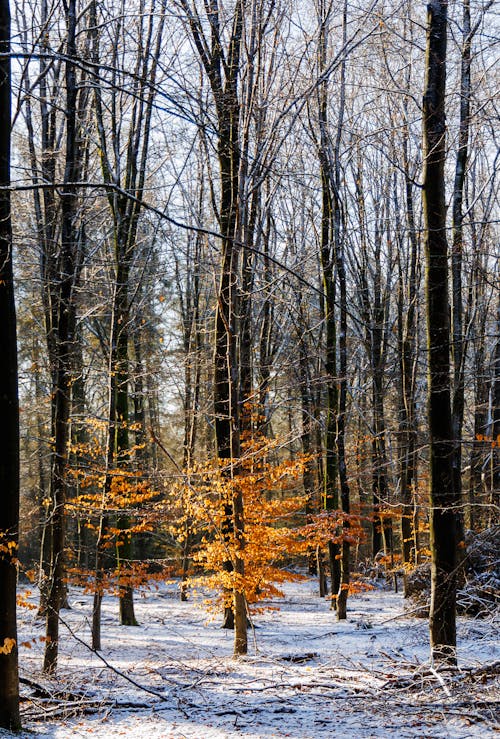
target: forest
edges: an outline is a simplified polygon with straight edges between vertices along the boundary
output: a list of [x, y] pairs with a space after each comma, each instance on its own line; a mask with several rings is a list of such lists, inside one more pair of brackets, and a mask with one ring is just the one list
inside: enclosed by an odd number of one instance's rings
[[500, 12], [493, 0], [430, 0], [427, 4], [378, 0], [0, 0], [0, 327], [0, 497], [0, 734], [25, 730], [48, 736], [252, 737], [493, 736], [498, 724], [500, 564], [500, 200], [499, 81]]

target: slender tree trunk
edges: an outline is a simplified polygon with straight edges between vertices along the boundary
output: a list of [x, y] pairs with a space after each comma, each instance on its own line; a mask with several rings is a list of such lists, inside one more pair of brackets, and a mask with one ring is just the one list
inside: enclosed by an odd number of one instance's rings
[[320, 598], [324, 598], [327, 594], [327, 582], [326, 578], [324, 561], [323, 557], [323, 553], [320, 546], [317, 546], [316, 551], [316, 567], [318, 576], [319, 590], [319, 594]]
[[[184, 432], [183, 455], [183, 469], [188, 478], [188, 483], [183, 494], [188, 497], [183, 503], [184, 507], [185, 525], [181, 559], [181, 574], [180, 597], [181, 601], [187, 601], [187, 583], [192, 543], [192, 517], [190, 512], [191, 498], [192, 493], [190, 487], [189, 478], [195, 457], [195, 450], [198, 425], [198, 406], [199, 402], [201, 369], [200, 364], [200, 350], [201, 346], [200, 335], [200, 289], [197, 268], [201, 252], [201, 241], [197, 237], [194, 257], [188, 256], [185, 292], [181, 285], [177, 262], [176, 270], [182, 310], [184, 354]], [[199, 209], [201, 215], [202, 203], [202, 193], [200, 193]]]
[[[98, 651], [102, 649], [101, 634], [101, 609], [104, 592], [103, 587], [103, 583], [107, 560], [108, 558], [106, 546], [109, 527], [109, 519], [102, 510], [99, 525], [99, 529], [96, 543], [95, 558], [95, 576], [91, 634], [92, 638], [92, 649]], [[103, 495], [106, 496], [106, 488]]]
[[425, 236], [428, 370], [428, 402], [430, 445], [430, 542], [432, 558], [430, 623], [430, 636], [432, 656], [436, 662], [456, 663], [456, 587], [455, 576], [456, 554], [456, 506], [458, 502], [454, 489], [453, 464], [454, 452], [450, 390], [450, 333], [448, 287], [448, 259], [444, 168], [446, 152], [445, 131], [445, 92], [447, 36], [447, 1], [434, 0], [428, 4], [428, 16], [425, 89], [423, 104], [423, 155], [424, 159], [423, 194]]
[[337, 602], [337, 615], [339, 620], [347, 618], [347, 602], [350, 579], [350, 544], [349, 539], [350, 491], [347, 473], [347, 468], [345, 444], [346, 428], [347, 378], [347, 289], [343, 248], [342, 245], [337, 255], [337, 270], [339, 279], [340, 295], [340, 321], [339, 360], [340, 380], [339, 409], [337, 420], [337, 448], [339, 463], [339, 475], [342, 511], [344, 515], [341, 554], [341, 574]]
[[[453, 387], [452, 410], [453, 437], [455, 444], [453, 463], [454, 485], [455, 496], [460, 502], [462, 498], [462, 431], [464, 415], [466, 342], [464, 337], [463, 318], [462, 277], [463, 243], [463, 218], [462, 207], [468, 155], [468, 146], [470, 119], [471, 73], [471, 24], [469, 0], [463, 0], [463, 36], [461, 66], [460, 102], [460, 122], [458, 148], [456, 159], [452, 214], [453, 218], [452, 231], [452, 343], [453, 369]], [[461, 561], [465, 553], [463, 509], [457, 512], [457, 557]]]
[[476, 348], [474, 364], [474, 432], [470, 455], [470, 469], [468, 501], [469, 505], [468, 526], [472, 531], [479, 530], [485, 525], [484, 512], [481, 502], [484, 497], [484, 488], [482, 471], [484, 460], [484, 444], [478, 438], [486, 435], [488, 424], [488, 389], [485, 380], [486, 370], [484, 362], [484, 333], [479, 339], [480, 345]]
[[[240, 450], [240, 427], [238, 346], [237, 308], [237, 279], [239, 250], [232, 241], [236, 233], [237, 215], [237, 179], [239, 166], [237, 149], [230, 143], [238, 141], [237, 100], [229, 98], [219, 102], [220, 120], [219, 145], [218, 149], [221, 184], [221, 196], [220, 211], [221, 231], [224, 236], [220, 284], [218, 290], [214, 360], [214, 395], [215, 431], [218, 457], [227, 467], [223, 474], [228, 483], [228, 490], [225, 494], [224, 536], [228, 545], [236, 534], [236, 510], [240, 507], [236, 498], [242, 494], [233, 481]], [[234, 629], [236, 621], [234, 608], [242, 603], [236, 599], [236, 589], [232, 588], [232, 603], [226, 601], [223, 628]], [[236, 572], [236, 557], [232, 556], [222, 564], [226, 572]], [[243, 642], [240, 634], [235, 635], [235, 654], [237, 644], [241, 650]]]
[[38, 583], [40, 594], [40, 601], [38, 613], [38, 617], [46, 618], [46, 603], [47, 587], [46, 582], [49, 576], [49, 568], [47, 564], [50, 559], [50, 530], [46, 504], [48, 499], [49, 489], [46, 477], [45, 459], [48, 443], [47, 434], [44, 423], [44, 418], [41, 406], [43, 394], [42, 389], [39, 347], [38, 341], [34, 341], [32, 353], [32, 363], [35, 368], [35, 391], [36, 413], [38, 484], [39, 520], [40, 535], [39, 540], [39, 554]]
[[[401, 528], [401, 547], [403, 564], [407, 566], [416, 565], [415, 536], [414, 523], [415, 513], [416, 452], [415, 433], [415, 409], [413, 371], [415, 344], [414, 304], [415, 294], [411, 287], [415, 285], [414, 274], [410, 278], [410, 305], [406, 314], [406, 322], [403, 316], [403, 308], [405, 293], [402, 274], [400, 274], [400, 282], [398, 294], [398, 346], [400, 377], [399, 422], [400, 440], [399, 444], [400, 456], [400, 496], [402, 505]], [[404, 579], [406, 589], [406, 575]]]
[[11, 115], [10, 10], [8, 0], [0, 0], [0, 134], [0, 255], [0, 345], [2, 349], [2, 360], [0, 364], [0, 419], [0, 494], [2, 498], [0, 508], [0, 647], [4, 647], [7, 653], [0, 653], [0, 727], [12, 731], [20, 730], [16, 594], [17, 573], [16, 562], [19, 528], [19, 418], [16, 319], [14, 295], [10, 190]]
[[[323, 508], [328, 511], [335, 511], [339, 509], [339, 463], [337, 449], [337, 418], [339, 401], [336, 359], [337, 349], [335, 269], [334, 269], [336, 252], [339, 248], [339, 225], [340, 208], [335, 169], [337, 162], [337, 148], [333, 152], [329, 129], [328, 116], [329, 97], [328, 82], [326, 77], [318, 87], [318, 118], [319, 128], [318, 151], [320, 170], [322, 205], [321, 218], [320, 249], [323, 291], [323, 317], [325, 328], [325, 339], [326, 411], [325, 454], [323, 488]], [[331, 18], [331, 4], [321, 2], [319, 9], [319, 18], [320, 28], [318, 56], [319, 63], [318, 72], [320, 76], [324, 74], [327, 63], [329, 29]], [[329, 541], [328, 548], [331, 578], [332, 608], [336, 609], [341, 576], [340, 547], [337, 542]], [[339, 125], [341, 129], [343, 105], [340, 105]]]
[[244, 567], [244, 527], [242, 490], [236, 479], [238, 474], [237, 461], [240, 455], [240, 431], [241, 425], [240, 402], [241, 319], [237, 280], [240, 268], [241, 218], [242, 214], [240, 170], [241, 163], [240, 148], [240, 103], [238, 91], [245, 5], [245, 0], [236, 0], [226, 51], [221, 46], [219, 11], [217, 5], [206, 6], [210, 39], [206, 38], [204, 29], [197, 13], [193, 13], [187, 0], [180, 0], [188, 18], [193, 39], [209, 80], [217, 114], [217, 151], [220, 180], [219, 228], [222, 235], [221, 277], [217, 293], [217, 311], [215, 325], [214, 371], [214, 395], [215, 433], [218, 456], [225, 468], [224, 475], [227, 481], [227, 493], [223, 502], [225, 510], [223, 529], [227, 542], [234, 541], [234, 555], [222, 564], [226, 571], [234, 573], [231, 614], [229, 604], [225, 610], [224, 627], [235, 629], [234, 654], [241, 655], [247, 653], [247, 623], [246, 604], [243, 589]]
[[491, 498], [489, 502], [489, 510], [488, 523], [490, 527], [497, 518], [497, 514], [500, 507], [500, 293], [499, 293], [497, 305], [496, 330], [496, 340], [492, 357], [491, 413], [491, 437], [494, 442], [491, 450], [490, 469]]
[[65, 186], [61, 196], [61, 254], [58, 272], [60, 277], [57, 298], [57, 320], [55, 337], [56, 353], [55, 380], [52, 403], [54, 434], [54, 449], [52, 457], [51, 488], [52, 509], [51, 518], [51, 573], [47, 605], [46, 641], [43, 672], [54, 673], [57, 667], [59, 632], [59, 613], [64, 601], [65, 591], [64, 577], [65, 571], [64, 551], [65, 547], [65, 508], [67, 492], [67, 476], [71, 402], [72, 350], [75, 327], [74, 291], [75, 271], [75, 247], [76, 237], [75, 224], [77, 197], [75, 185], [77, 162], [76, 119], [76, 109], [77, 91], [75, 70], [76, 48], [76, 0], [70, 0], [67, 7], [67, 58], [65, 68], [66, 96], [66, 125]]
[[484, 454], [484, 444], [479, 440], [480, 436], [484, 437], [488, 432], [488, 407], [489, 389], [487, 379], [486, 356], [486, 327], [488, 312], [483, 308], [485, 297], [485, 281], [486, 271], [481, 263], [481, 256], [476, 237], [472, 239], [475, 257], [474, 264], [471, 274], [471, 279], [473, 287], [474, 318], [473, 331], [474, 335], [473, 346], [474, 350], [472, 369], [474, 381], [474, 428], [473, 439], [470, 451], [470, 468], [468, 506], [469, 511], [468, 520], [468, 525], [471, 530], [478, 530], [485, 525], [484, 508], [482, 504], [484, 500], [484, 478], [483, 474]]
[[[340, 160], [340, 147], [343, 130], [343, 121], [345, 105], [346, 83], [346, 55], [344, 54], [341, 65], [340, 97], [339, 114], [334, 152], [335, 170], [335, 259], [339, 289], [339, 389], [336, 440], [336, 447], [339, 467], [340, 499], [343, 516], [343, 532], [341, 550], [341, 565], [340, 580], [337, 601], [337, 616], [339, 620], [347, 618], [347, 603], [350, 579], [350, 544], [349, 540], [350, 490], [348, 479], [345, 442], [348, 377], [348, 348], [347, 321], [348, 315], [346, 266], [345, 255], [345, 223], [342, 213], [340, 198], [341, 177]], [[342, 35], [344, 48], [347, 41], [347, 24], [348, 2], [345, 0], [343, 5], [342, 20]]]
[[[72, 418], [71, 427], [71, 439], [72, 447], [77, 449], [71, 455], [70, 464], [78, 470], [82, 470], [89, 461], [88, 451], [89, 435], [85, 422], [86, 402], [84, 372], [84, 362], [82, 348], [83, 337], [78, 334], [73, 344], [72, 371], [73, 378], [72, 382], [71, 403]], [[76, 526], [77, 541], [76, 566], [87, 569], [90, 563], [89, 556], [89, 550], [92, 538], [83, 518], [80, 513], [77, 513]], [[78, 478], [71, 486], [69, 493], [72, 498], [76, 499], [80, 492]]]
[[[151, 122], [157, 86], [156, 82], [166, 16], [166, 0], [159, 3], [151, 2], [147, 11], [140, 14], [137, 20], [136, 32], [138, 36], [134, 67], [131, 111], [127, 113], [117, 109], [116, 98], [112, 106], [111, 133], [105, 123], [102, 96], [99, 86], [95, 86], [94, 102], [102, 173], [105, 184], [115, 184], [117, 179], [124, 192], [108, 194], [114, 234], [115, 286], [113, 305], [110, 370], [111, 374], [110, 391], [113, 401], [109, 404], [114, 413], [109, 419], [109, 450], [108, 477], [115, 467], [126, 471], [130, 466], [129, 425], [129, 393], [130, 371], [129, 353], [131, 297], [129, 293], [131, 276], [137, 246], [136, 242], [147, 170], [149, 145], [152, 127]], [[136, 625], [132, 588], [127, 566], [133, 555], [133, 542], [129, 533], [130, 517], [124, 513], [118, 516], [117, 527], [122, 533], [117, 543], [117, 556], [119, 587], [120, 623], [124, 625]], [[91, 20], [92, 56], [95, 73], [100, 67], [98, 4], [93, 0], [89, 7]], [[124, 119], [129, 116], [127, 141], [122, 141]], [[122, 26], [120, 20], [115, 41], [118, 48]]]
[[[313, 436], [311, 432], [312, 418], [312, 402], [310, 390], [310, 381], [307, 354], [304, 338], [300, 336], [299, 343], [299, 380], [301, 400], [301, 411], [302, 423], [301, 434], [302, 454], [306, 457], [310, 457], [314, 448]], [[304, 492], [306, 499], [306, 513], [307, 521], [315, 511], [315, 499], [316, 483], [312, 459], [307, 459], [303, 469], [302, 480]], [[309, 574], [314, 575], [319, 574], [315, 553], [311, 548], [308, 554]], [[299, 299], [299, 311], [302, 315], [302, 295]]]
[[[264, 305], [262, 311], [262, 320], [260, 329], [259, 350], [259, 431], [266, 436], [270, 431], [269, 397], [273, 356], [273, 302], [268, 290], [266, 288]], [[262, 241], [262, 248], [264, 253], [263, 264], [263, 281], [266, 286], [270, 286], [273, 279], [273, 275], [269, 258], [269, 246], [271, 231], [271, 217], [269, 205], [266, 208], [265, 229]]]
[[[124, 239], [117, 234], [116, 245], [116, 287], [113, 311], [113, 321], [111, 345], [111, 374], [110, 391], [114, 399], [111, 405], [115, 412], [110, 416], [109, 431], [110, 436], [109, 447], [112, 452], [111, 467], [107, 474], [115, 474], [112, 468], [113, 464], [126, 471], [130, 468], [129, 419], [129, 327], [130, 316], [128, 292], [131, 254], [129, 249], [123, 248]], [[118, 577], [119, 581], [119, 615], [120, 625], [136, 626], [133, 597], [133, 589], [128, 579], [128, 568], [133, 552], [133, 546], [128, 531], [130, 524], [129, 515], [119, 514], [116, 527], [124, 533], [118, 537], [116, 544]], [[111, 480], [108, 487], [111, 489]]]
[[[400, 490], [402, 506], [401, 528], [402, 556], [404, 565], [417, 564], [418, 544], [416, 540], [418, 529], [416, 495], [417, 456], [416, 447], [417, 428], [415, 400], [415, 371], [417, 351], [417, 278], [418, 244], [415, 220], [413, 192], [413, 184], [411, 179], [408, 146], [407, 110], [405, 105], [405, 125], [403, 133], [403, 147], [406, 215], [409, 237], [410, 254], [408, 283], [406, 287], [400, 262], [400, 276], [398, 296], [398, 347], [400, 378], [399, 427], [401, 436], [400, 447]], [[405, 572], [404, 582], [405, 594], [407, 581]], [[406, 305], [406, 316], [403, 314]]]

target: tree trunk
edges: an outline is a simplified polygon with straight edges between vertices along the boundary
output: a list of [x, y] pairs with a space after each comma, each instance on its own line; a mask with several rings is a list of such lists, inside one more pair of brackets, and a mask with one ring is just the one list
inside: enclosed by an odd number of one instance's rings
[[16, 563], [19, 527], [19, 414], [17, 364], [17, 346], [12, 255], [12, 239], [10, 194], [11, 110], [10, 11], [8, 0], [0, 0], [0, 130], [0, 244], [0, 345], [2, 349], [2, 360], [0, 364], [0, 419], [0, 488], [2, 499], [0, 510], [0, 647], [5, 647], [8, 653], [0, 653], [0, 727], [12, 731], [20, 730], [16, 595], [17, 571]]
[[491, 410], [491, 433], [492, 443], [490, 467], [490, 474], [491, 496], [489, 503], [489, 512], [488, 523], [490, 527], [497, 519], [497, 515], [500, 505], [500, 295], [499, 293], [497, 306], [496, 329], [496, 340], [492, 356]]
[[[410, 174], [409, 151], [408, 153], [409, 139], [407, 121], [407, 107], [405, 102], [405, 124], [403, 132], [403, 150], [405, 189], [406, 218], [409, 236], [410, 257], [408, 281], [406, 286], [403, 274], [401, 259], [399, 260], [398, 319], [398, 348], [400, 385], [399, 402], [400, 458], [400, 496], [402, 505], [401, 528], [401, 545], [403, 565], [416, 565], [418, 556], [418, 528], [416, 495], [417, 457], [417, 430], [415, 392], [415, 371], [417, 351], [417, 272], [419, 248], [415, 220], [412, 179]], [[406, 595], [407, 578], [405, 569], [404, 586]], [[403, 314], [406, 305], [406, 318]]]
[[[126, 471], [130, 468], [129, 415], [129, 324], [130, 317], [128, 290], [130, 275], [131, 250], [125, 247], [119, 228], [116, 240], [116, 284], [113, 311], [113, 322], [111, 344], [111, 372], [110, 391], [113, 397], [113, 401], [110, 406], [114, 412], [110, 414], [109, 429], [109, 447], [111, 451], [109, 474], [114, 474], [113, 466]], [[128, 580], [128, 567], [132, 558], [133, 546], [128, 530], [130, 526], [129, 515], [119, 514], [116, 527], [124, 534], [119, 535], [116, 544], [119, 591], [119, 619], [121, 625], [137, 626], [134, 610], [133, 589]]]
[[456, 588], [455, 575], [456, 553], [456, 498], [453, 481], [453, 464], [454, 452], [450, 390], [450, 333], [448, 287], [448, 259], [444, 168], [446, 152], [445, 131], [445, 101], [447, 26], [447, 3], [442, 0], [434, 0], [428, 4], [428, 15], [425, 88], [423, 103], [423, 154], [424, 158], [423, 191], [426, 267], [427, 340], [429, 368], [428, 373], [428, 401], [430, 448], [430, 542], [432, 557], [430, 623], [430, 637], [432, 656], [436, 662], [456, 663]]
[[[326, 77], [318, 87], [318, 119], [319, 127], [318, 150], [320, 169], [322, 208], [321, 213], [320, 250], [323, 290], [323, 318], [325, 329], [325, 355], [324, 364], [326, 379], [326, 409], [325, 454], [322, 503], [324, 510], [335, 511], [339, 509], [338, 469], [339, 463], [337, 449], [338, 380], [336, 364], [337, 340], [335, 305], [336, 297], [334, 264], [336, 252], [339, 248], [339, 230], [340, 208], [336, 170], [338, 149], [333, 152], [328, 124], [328, 78]], [[331, 7], [321, 3], [319, 9], [320, 33], [318, 43], [318, 74], [323, 76], [327, 64], [329, 27], [330, 23]], [[329, 541], [328, 548], [331, 577], [332, 608], [336, 609], [341, 576], [340, 567], [340, 547], [337, 542]], [[339, 126], [341, 129], [343, 106], [340, 105]]]
[[341, 551], [341, 574], [337, 602], [337, 616], [339, 620], [347, 618], [347, 602], [350, 579], [350, 544], [349, 539], [350, 491], [347, 473], [347, 468], [345, 444], [346, 428], [347, 380], [347, 287], [343, 244], [340, 243], [336, 258], [340, 297], [340, 328], [339, 351], [340, 388], [339, 397], [339, 406], [337, 418], [337, 432], [336, 439], [339, 468], [340, 491], [342, 511], [344, 515], [343, 524], [343, 533]]
[[240, 428], [241, 424], [240, 403], [240, 359], [241, 321], [237, 280], [240, 267], [241, 218], [243, 205], [240, 201], [241, 190], [240, 171], [240, 102], [238, 92], [243, 29], [244, 0], [237, 0], [234, 7], [227, 49], [223, 51], [219, 32], [220, 20], [218, 6], [206, 6], [211, 39], [207, 39], [198, 14], [192, 12], [187, 0], [180, 0], [187, 16], [193, 38], [210, 83], [217, 116], [217, 151], [220, 180], [219, 230], [222, 236], [221, 278], [217, 292], [217, 311], [215, 325], [214, 371], [214, 396], [215, 432], [218, 457], [224, 466], [223, 475], [228, 483], [224, 502], [225, 512], [224, 531], [227, 541], [234, 541], [234, 555], [223, 563], [224, 570], [235, 573], [232, 597], [233, 615], [226, 605], [224, 627], [229, 629], [233, 621], [235, 630], [234, 655], [247, 654], [247, 623], [246, 604], [243, 591], [244, 565], [243, 555], [244, 543], [244, 524], [242, 491], [236, 480], [238, 473], [237, 463], [240, 453]]
[[65, 66], [66, 98], [66, 151], [65, 155], [64, 190], [61, 194], [61, 253], [58, 268], [59, 281], [57, 298], [55, 336], [55, 372], [52, 402], [54, 444], [52, 457], [51, 488], [52, 511], [51, 516], [51, 571], [47, 607], [46, 641], [43, 670], [48, 673], [54, 673], [57, 667], [59, 632], [59, 613], [64, 601], [65, 591], [65, 508], [67, 492], [67, 478], [70, 414], [71, 406], [72, 348], [75, 329], [74, 287], [75, 275], [75, 248], [76, 238], [75, 223], [77, 203], [77, 195], [75, 186], [77, 161], [76, 118], [77, 91], [75, 70], [76, 48], [76, 0], [70, 0], [66, 10], [67, 33], [67, 58]]
[[[469, 0], [463, 0], [463, 37], [461, 67], [460, 102], [460, 122], [458, 148], [456, 159], [452, 214], [453, 218], [452, 231], [452, 331], [453, 385], [452, 414], [453, 436], [455, 446], [453, 462], [454, 486], [454, 493], [458, 501], [462, 501], [462, 431], [464, 414], [466, 341], [464, 336], [463, 321], [462, 276], [463, 244], [463, 218], [462, 207], [468, 155], [468, 147], [470, 116], [471, 74], [471, 24]], [[457, 556], [459, 561], [463, 560], [465, 553], [463, 511], [457, 510]]]
[[[133, 78], [134, 82], [131, 111], [126, 113], [113, 102], [110, 126], [105, 124], [102, 92], [99, 86], [95, 86], [94, 104], [99, 140], [99, 153], [104, 182], [108, 184], [116, 184], [117, 179], [124, 192], [118, 193], [111, 191], [108, 196], [113, 226], [115, 273], [115, 291], [113, 296], [110, 360], [110, 408], [107, 476], [112, 475], [114, 467], [125, 470], [130, 468], [129, 423], [129, 395], [130, 365], [129, 360], [130, 282], [136, 247], [136, 241], [147, 169], [152, 114], [157, 87], [156, 78], [166, 16], [165, 10], [166, 0], [162, 0], [159, 8], [152, 2], [148, 11], [139, 16], [137, 29], [138, 41]], [[133, 554], [133, 543], [129, 532], [130, 524], [129, 515], [120, 514], [116, 526], [122, 533], [117, 541], [120, 624], [125, 625], [137, 625], [134, 611], [133, 590], [127, 570]], [[96, 75], [100, 65], [98, 6], [95, 0], [89, 6], [91, 19], [92, 59]], [[124, 131], [123, 120], [129, 116], [127, 142], [121, 140]], [[111, 484], [107, 480], [106, 488], [111, 491]], [[113, 162], [109, 157], [112, 151], [115, 158]]]

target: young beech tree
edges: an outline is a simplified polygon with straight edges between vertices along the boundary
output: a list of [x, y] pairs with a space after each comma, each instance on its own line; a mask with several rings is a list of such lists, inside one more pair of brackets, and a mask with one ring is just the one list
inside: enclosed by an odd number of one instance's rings
[[448, 276], [448, 249], [446, 231], [446, 212], [444, 168], [446, 152], [445, 129], [445, 97], [447, 42], [447, 2], [436, 0], [428, 4], [425, 91], [423, 101], [423, 148], [424, 166], [423, 177], [424, 239], [426, 262], [427, 343], [428, 353], [428, 402], [430, 449], [430, 530], [432, 561], [431, 586], [430, 635], [432, 657], [438, 662], [456, 663], [456, 583], [455, 578], [457, 497], [454, 490], [453, 467], [454, 450], [451, 408], [450, 375], [450, 334]]
[[[231, 479], [227, 477], [223, 465], [201, 465], [189, 482], [191, 504], [189, 514], [193, 528], [197, 530], [199, 544], [194, 548], [193, 561], [202, 566], [205, 573], [202, 578], [203, 583], [214, 588], [225, 605], [231, 605], [230, 599], [235, 588], [241, 592], [248, 606], [274, 596], [281, 595], [279, 584], [298, 577], [284, 567], [287, 558], [304, 550], [307, 544], [294, 518], [304, 510], [306, 500], [301, 491], [298, 495], [295, 482], [301, 475], [310, 458], [299, 455], [296, 459], [271, 462], [270, 457], [278, 451], [279, 440], [270, 441], [259, 433], [242, 432], [239, 474]], [[242, 552], [235, 534], [227, 535], [224, 500], [234, 495], [233, 486], [239, 487], [246, 513], [245, 526], [244, 571], [243, 575], [234, 567], [230, 571], [222, 565], [229, 560], [233, 565]], [[184, 521], [178, 521], [171, 528], [174, 537], [182, 539], [185, 534]], [[174, 490], [175, 498], [188, 498], [183, 491], [179, 497]]]
[[[99, 558], [101, 565], [97, 572], [91, 567], [76, 565], [67, 569], [67, 575], [70, 582], [82, 586], [100, 600], [105, 592], [111, 592], [119, 595], [123, 589], [143, 585], [149, 580], [148, 564], [140, 562], [129, 564], [125, 571], [120, 563], [121, 551], [125, 542], [136, 535], [146, 535], [153, 529], [151, 521], [153, 502], [159, 497], [149, 478], [142, 470], [124, 469], [120, 466], [108, 468], [107, 439], [108, 429], [106, 421], [87, 419], [86, 423], [82, 424], [84, 440], [70, 445], [71, 458], [76, 464], [69, 468], [69, 475], [78, 492], [66, 506], [68, 516], [83, 521], [87, 531], [98, 531]], [[93, 649], [100, 649], [100, 620], [95, 620], [95, 610], [93, 616]], [[119, 521], [127, 511], [128, 528], [110, 525], [111, 518]], [[107, 519], [106, 526], [101, 525], [103, 516]], [[141, 451], [132, 447], [131, 453]]]
[[8, 0], [1, 0], [0, 5], [0, 239], [0, 343], [2, 350], [2, 360], [0, 364], [0, 416], [2, 420], [0, 427], [0, 673], [0, 727], [9, 730], [20, 729], [18, 661], [16, 610], [16, 585], [17, 579], [16, 556], [19, 522], [19, 410], [18, 397], [16, 320], [13, 285], [10, 186], [11, 81], [10, 52], [10, 10]]

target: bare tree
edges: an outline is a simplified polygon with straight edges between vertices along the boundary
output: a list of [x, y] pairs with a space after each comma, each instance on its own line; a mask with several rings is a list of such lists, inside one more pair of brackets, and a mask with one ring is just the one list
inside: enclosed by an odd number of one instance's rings
[[[223, 464], [229, 464], [228, 476], [232, 476], [237, 471], [231, 460], [237, 460], [240, 454], [239, 329], [236, 325], [238, 312], [238, 299], [237, 284], [241, 249], [237, 242], [239, 233], [240, 188], [239, 184], [240, 162], [240, 102], [238, 90], [245, 4], [244, 0], [237, 0], [232, 15], [226, 48], [224, 42], [220, 11], [216, 2], [206, 5], [206, 14], [210, 37], [206, 37], [196, 5], [185, 0], [181, 0], [181, 6], [186, 16], [196, 48], [210, 83], [217, 116], [217, 150], [220, 180], [220, 203], [218, 209], [219, 226], [222, 238], [221, 275], [217, 295], [217, 305], [214, 360], [214, 395], [215, 429], [218, 455]], [[228, 538], [234, 536], [236, 544], [236, 555], [225, 563], [226, 569], [233, 570], [238, 578], [244, 577], [244, 563], [242, 551], [244, 544], [243, 501], [240, 486], [230, 484], [231, 495], [225, 503], [225, 530]], [[245, 597], [237, 584], [233, 590], [233, 608], [226, 608], [225, 627], [235, 625], [235, 654], [245, 654], [247, 650], [247, 622]]]
[[66, 92], [65, 116], [66, 120], [66, 139], [64, 181], [61, 197], [61, 235], [58, 259], [56, 305], [52, 307], [55, 354], [53, 406], [54, 449], [52, 457], [51, 484], [51, 496], [53, 508], [51, 514], [51, 566], [49, 590], [47, 600], [47, 638], [44, 659], [44, 672], [55, 672], [57, 665], [59, 634], [59, 613], [64, 599], [65, 549], [65, 507], [67, 492], [68, 447], [70, 434], [72, 355], [76, 318], [75, 309], [76, 237], [77, 193], [76, 187], [79, 153], [77, 142], [77, 90], [75, 65], [76, 59], [76, 0], [70, 0], [66, 8], [67, 33], [65, 74]]
[[425, 92], [423, 102], [424, 135], [423, 142], [424, 169], [423, 176], [423, 198], [425, 235], [428, 371], [428, 403], [430, 446], [430, 529], [432, 559], [430, 631], [432, 657], [438, 662], [456, 662], [456, 583], [455, 579], [457, 498], [454, 487], [453, 466], [454, 448], [451, 409], [450, 366], [450, 333], [448, 283], [448, 249], [446, 231], [446, 213], [444, 168], [446, 152], [445, 129], [445, 96], [447, 45], [447, 1], [436, 0], [428, 4]]
[[[118, 186], [109, 192], [108, 201], [111, 215], [114, 270], [114, 277], [109, 346], [109, 425], [105, 495], [110, 491], [113, 471], [116, 467], [126, 470], [130, 463], [129, 409], [131, 306], [133, 295], [131, 288], [131, 275], [137, 252], [137, 237], [147, 170], [158, 67], [165, 21], [165, 3], [161, 2], [158, 18], [153, 2], [148, 9], [141, 5], [136, 27], [137, 41], [130, 93], [120, 82], [122, 75], [127, 76], [127, 64], [130, 60], [123, 42], [128, 31], [123, 24], [123, 5], [114, 26], [111, 75], [106, 93], [99, 84], [95, 85], [95, 109], [101, 167], [104, 184]], [[127, 532], [129, 528], [129, 518], [125, 513], [118, 516], [117, 525], [124, 533], [119, 544], [119, 560], [124, 564], [120, 587], [120, 622], [124, 625], [137, 625], [133, 601], [133, 588], [126, 578], [126, 567], [132, 556], [132, 542]], [[97, 2], [90, 5], [92, 45], [92, 58], [96, 75], [102, 66]], [[100, 644], [97, 636], [101, 594], [97, 587], [94, 606], [94, 645]], [[103, 517], [99, 539], [102, 544], [107, 524], [107, 516]], [[102, 557], [98, 556], [97, 580], [102, 567]], [[106, 102], [112, 111], [111, 117], [105, 118]], [[122, 101], [131, 99], [130, 111]], [[117, 68], [119, 54], [123, 55], [121, 67]]]
[[19, 530], [19, 417], [16, 320], [14, 297], [10, 185], [11, 128], [11, 73], [10, 50], [11, 28], [9, 1], [3, 0], [0, 4], [0, 220], [0, 313], [2, 317], [0, 340], [3, 356], [0, 365], [0, 381], [2, 389], [0, 396], [0, 410], [2, 421], [0, 428], [0, 489], [2, 493], [2, 503], [0, 509], [0, 648], [0, 727], [15, 731], [20, 730], [16, 595], [17, 569], [15, 561]]

